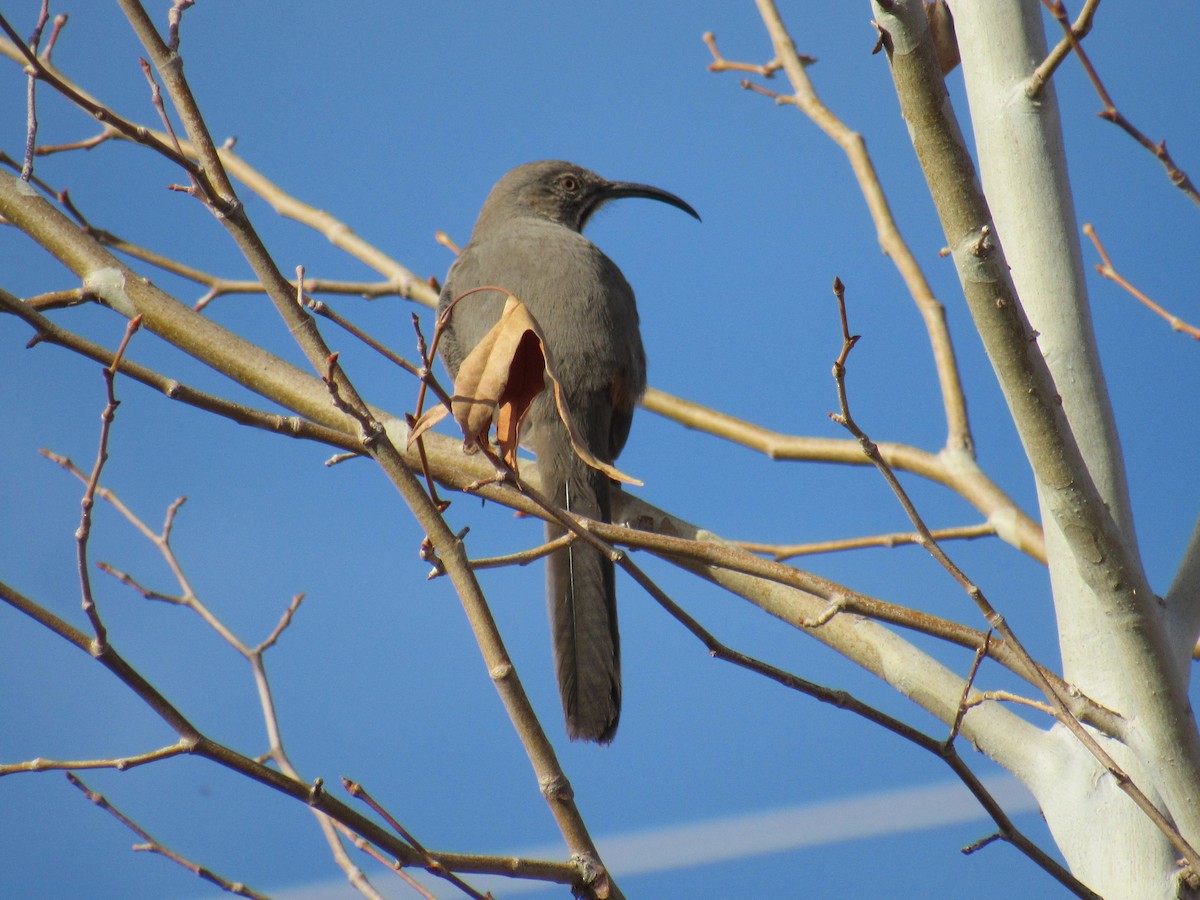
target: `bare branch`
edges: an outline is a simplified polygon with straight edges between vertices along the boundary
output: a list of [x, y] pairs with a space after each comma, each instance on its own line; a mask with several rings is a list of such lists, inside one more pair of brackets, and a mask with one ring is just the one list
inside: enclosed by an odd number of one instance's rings
[[1191, 325], [1162, 307], [1133, 285], [1119, 273], [1113, 265], [1110, 257], [1097, 235], [1093, 226], [1089, 223], [1085, 223], [1082, 230], [1092, 242], [1101, 258], [1102, 263], [1095, 266], [1097, 272], [1105, 278], [1117, 283], [1140, 302], [1171, 325], [1172, 330], [1184, 333], [1200, 341], [1200, 328]]
[[[302, 302], [310, 311], [333, 322], [389, 361], [410, 374], [418, 378], [422, 377], [422, 370], [394, 352], [341, 315], [326, 303], [306, 298]], [[442, 395], [443, 402], [449, 403], [449, 398], [443, 390]], [[305, 281], [305, 289], [311, 291], [309, 285]]]
[[9, 764], [0, 764], [0, 776], [23, 773], [59, 770], [93, 769], [110, 768], [122, 771], [190, 752], [191, 746], [186, 742], [181, 741], [159, 749], [131, 756], [105, 759], [77, 760], [55, 760], [38, 758], [25, 762]]
[[[793, 94], [789, 97], [776, 96], [776, 102], [793, 104], [843, 150], [850, 165], [872, 218], [881, 249], [893, 261], [924, 321], [938, 374], [947, 426], [946, 451], [974, 458], [974, 447], [960, 375], [943, 305], [936, 297], [921, 268], [900, 232], [862, 135], [850, 129], [820, 100], [806, 68], [815, 60], [798, 52], [773, 0], [757, 0], [758, 10], [772, 41], [776, 57], [767, 67], [782, 68], [791, 83]], [[724, 68], [736, 68], [721, 59], [712, 36], [705, 37], [716, 62], [724, 63]]]
[[[953, 744], [953, 733], [947, 741], [938, 741], [907, 724], [861, 701], [844, 690], [834, 690], [807, 680], [732, 649], [718, 640], [677, 604], [627, 557], [623, 556], [618, 563], [662, 607], [704, 645], [713, 656], [758, 674], [819, 701], [853, 713], [880, 726], [943, 760], [967, 787], [997, 824], [1000, 836], [1027, 856], [1049, 874], [1079, 897], [1100, 899], [1060, 864], [1019, 830], [958, 754]], [[983, 655], [982, 651], [976, 655], [972, 678]], [[969, 691], [971, 682], [967, 680], [965, 691]]]
[[[705, 32], [702, 36], [703, 41], [710, 51], [713, 57], [713, 62], [708, 65], [708, 71], [716, 73], [727, 71], [749, 72], [766, 78], [770, 78], [783, 67], [777, 57], [764, 64], [756, 64], [741, 62], [732, 62], [725, 59], [720, 53], [717, 47], [715, 34], [711, 32]], [[805, 66], [816, 63], [815, 57], [802, 56], [801, 61]]]
[[86, 480], [86, 488], [81, 503], [81, 515], [80, 524], [76, 532], [77, 560], [82, 596], [82, 607], [90, 622], [96, 638], [94, 653], [99, 654], [104, 652], [107, 641], [107, 633], [99, 615], [93, 596], [88, 561], [88, 543], [91, 531], [94, 499], [102, 470], [108, 458], [108, 441], [112, 423], [119, 403], [115, 396], [114, 385], [116, 372], [130, 340], [141, 324], [141, 316], [136, 316], [128, 322], [123, 340], [115, 354], [113, 363], [103, 370], [106, 385], [107, 403], [101, 415], [101, 429], [97, 457], [90, 475]]
[[424, 858], [426, 871], [449, 882], [474, 900], [485, 900], [485, 896], [471, 887], [452, 872], [445, 869], [439, 861], [406, 829], [358, 783], [343, 777], [342, 782], [350, 795], [363, 801], [378, 814], [405, 840]]
[[295, 595], [277, 624], [268, 637], [252, 650], [252, 654], [259, 656], [276, 643], [284, 631], [289, 626], [305, 595], [301, 593]]
[[471, 565], [476, 571], [491, 568], [497, 568], [515, 565], [524, 566], [543, 558], [556, 550], [573, 543], [577, 539], [577, 535], [573, 533], [567, 533], [551, 541], [543, 543], [535, 547], [507, 555], [487, 558], [478, 558], [471, 561]]
[[1049, 704], [1020, 696], [1007, 691], [999, 690], [990, 690], [981, 692], [964, 703], [966, 707], [975, 706], [985, 702], [992, 701], [1009, 702], [1035, 709], [1048, 715], [1055, 716], [1055, 709]]
[[[920, 535], [915, 532], [904, 532], [799, 544], [785, 545], [745, 541], [731, 541], [734, 545], [755, 553], [765, 554], [780, 562], [799, 556], [880, 547], [889, 548], [920, 543]], [[938, 541], [962, 539], [969, 540], [996, 535], [995, 528], [987, 522], [975, 525], [931, 530]]]
[[115, 807], [102, 795], [89, 789], [78, 777], [68, 772], [67, 777], [71, 784], [80, 790], [90, 801], [109, 813], [147, 843], [140, 845], [135, 845], [133, 849], [156, 853], [178, 864], [199, 877], [219, 887], [226, 892], [259, 900], [269, 900], [266, 896], [255, 891], [240, 883], [232, 882], [218, 875], [207, 868], [192, 862], [161, 844], [146, 831]]
[[448, 248], [457, 256], [461, 252], [459, 247], [446, 232], [440, 230], [434, 233], [436, 242]]
[[174, 0], [172, 7], [168, 14], [169, 29], [168, 34], [168, 47], [173, 52], [178, 50], [180, 39], [179, 31], [184, 12], [194, 5], [194, 0]]
[[1090, 32], [1094, 16], [1101, 0], [1086, 0], [1078, 16], [1067, 35], [1062, 38], [1030, 77], [1026, 90], [1027, 97], [1035, 98], [1042, 90], [1059, 66], [1071, 52], [1072, 48]]
[[987, 654], [988, 646], [992, 637], [992, 633], [990, 629], [985, 636], [985, 642], [975, 653], [967, 678], [964, 683], [958, 710], [945, 743], [950, 746], [958, 735], [972, 695], [972, 690], [982, 662]]
[[[420, 865], [422, 861], [407, 844], [323, 791], [260, 763], [205, 737], [164, 697], [125, 661], [110, 643], [97, 661], [110, 670], [156, 713], [180, 735], [183, 752], [209, 760], [302, 802], [327, 815], [409, 865]], [[446, 869], [458, 872], [489, 873], [562, 882], [579, 879], [579, 868], [556, 863], [431, 851]], [[83, 652], [88, 652], [92, 642], [90, 638], [7, 584], [0, 582], [0, 600], [33, 619]], [[562, 877], [567, 869], [572, 877]]]
[[[26, 135], [24, 161], [21, 170], [21, 179], [28, 182], [33, 175], [33, 160], [38, 128], [38, 121], [36, 111], [36, 87], [37, 77], [36, 70], [28, 70], [26, 100], [27, 112]], [[30, 52], [36, 55], [41, 39], [42, 32], [49, 16], [49, 0], [42, 0], [37, 22], [27, 45]]]
[[1165, 140], [1154, 142], [1135, 126], [1118, 110], [1100, 79], [1088, 56], [1079, 42], [1069, 21], [1062, 0], [1042, 0], [1043, 5], [1048, 9], [1063, 28], [1067, 41], [1078, 58], [1105, 108], [1097, 115], [1116, 125], [1157, 158], [1163, 166], [1171, 182], [1182, 191], [1196, 204], [1200, 206], [1200, 193], [1188, 174], [1179, 168], [1167, 149]]
[[[430, 285], [379, 249], [357, 236], [348, 225], [326, 212], [292, 197], [235, 154], [231, 146], [223, 145], [215, 151], [227, 171], [264, 200], [279, 214], [312, 228], [327, 238], [331, 243], [382, 274], [390, 288], [379, 295], [395, 293], [431, 307], [436, 306], [438, 294]], [[103, 141], [115, 138], [143, 143], [151, 139], [168, 150], [169, 135], [140, 126], [124, 130], [108, 123], [110, 119], [119, 117], [68, 79], [46, 59], [40, 70], [66, 89], [65, 96], [82, 106], [106, 126], [101, 135], [83, 142], [52, 149], [85, 149]], [[0, 40], [0, 54], [23, 64], [25, 57], [19, 45]], [[190, 141], [179, 140], [180, 151], [191, 160], [199, 159], [198, 151]], [[139, 129], [145, 139], [139, 139]], [[83, 102], [73, 100], [77, 95]], [[44, 152], [52, 148], [40, 148]]]
[[845, 379], [845, 361], [857, 338], [849, 333], [846, 321], [844, 293], [840, 281], [835, 281], [834, 289], [843, 321], [843, 349], [833, 368], [841, 412], [829, 416], [853, 434], [887, 483], [922, 538], [922, 545], [966, 592], [996, 632], [1001, 635], [1019, 657], [1026, 660], [1035, 674], [1034, 684], [1044, 692], [1057, 718], [1113, 777], [1119, 786], [1147, 816], [1187, 861], [1195, 875], [1200, 876], [1200, 856], [1175, 825], [1133, 781], [1124, 770], [1069, 710], [1066, 698], [1034, 662], [1002, 616], [990, 603], [983, 592], [949, 557], [933, 537], [905, 490], [866, 434], [850, 415]]
[[[944, 485], [957, 493], [989, 519], [999, 537], [1040, 562], [1045, 562], [1045, 546], [1040, 526], [1023, 511], [971, 460], [960, 455], [955, 457], [952, 466], [945, 457], [904, 444], [881, 441], [879, 450], [892, 466]], [[816, 461], [855, 465], [866, 464], [856, 443], [849, 440], [795, 436], [782, 434], [650, 387], [640, 402], [643, 407], [692, 429], [702, 431], [760, 451], [772, 459]]]
[[[209, 190], [203, 171], [193, 162], [173, 149], [167, 142], [147, 129], [128, 121], [58, 77], [49, 64], [39, 59], [35, 53], [23, 44], [5, 17], [0, 13], [0, 28], [19, 50], [36, 77], [51, 86], [103, 124], [112, 128], [124, 138], [149, 147], [182, 167]], [[233, 213], [232, 207], [218, 206], [224, 214]], [[10, 48], [1, 48], [9, 51], [4, 55], [12, 55]]]
[[8, 292], [0, 288], [0, 312], [12, 313], [23, 319], [38, 332], [32, 343], [43, 341], [69, 349], [109, 366], [115, 362], [120, 373], [159, 391], [169, 398], [216, 414], [241, 424], [296, 438], [301, 438], [347, 448], [357, 446], [344, 433], [297, 417], [288, 417], [255, 409], [197, 390], [139, 364], [116, 356], [110, 351], [57, 325]]

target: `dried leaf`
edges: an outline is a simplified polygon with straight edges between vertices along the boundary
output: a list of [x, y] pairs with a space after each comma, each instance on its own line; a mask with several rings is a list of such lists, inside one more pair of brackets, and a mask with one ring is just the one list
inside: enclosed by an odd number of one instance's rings
[[446, 417], [449, 412], [445, 406], [438, 404], [425, 411], [413, 424], [409, 433], [407, 445], [410, 449], [415, 441], [428, 430]]
[[[594, 457], [573, 425], [568, 406], [539, 326], [522, 302], [510, 293], [499, 320], [462, 362], [454, 386], [452, 411], [464, 434], [464, 449], [470, 452], [486, 442], [491, 425], [495, 421], [497, 443], [506, 462], [516, 470], [520, 428], [534, 401], [545, 388], [545, 378], [550, 377], [557, 411], [567, 429], [574, 451], [588, 465], [616, 480], [637, 485], [642, 483]], [[433, 410], [423, 415], [414, 429], [414, 435], [421, 433], [445, 415], [444, 411], [431, 421], [426, 422]]]

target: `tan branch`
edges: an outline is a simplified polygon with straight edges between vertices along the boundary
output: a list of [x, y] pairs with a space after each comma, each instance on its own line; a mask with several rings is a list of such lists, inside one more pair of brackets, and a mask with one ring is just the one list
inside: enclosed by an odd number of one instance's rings
[[979, 586], [954, 562], [933, 537], [912, 501], [869, 437], [855, 421], [850, 412], [845, 376], [845, 362], [858, 337], [851, 335], [846, 324], [845, 304], [840, 282], [835, 282], [835, 291], [842, 314], [844, 344], [841, 355], [833, 367], [841, 412], [830, 416], [854, 435], [862, 450], [883, 477], [921, 537], [921, 544], [959, 585], [978, 608], [991, 627], [1011, 646], [1017, 657], [1024, 661], [1033, 675], [1033, 684], [1043, 691], [1057, 720], [1070, 731], [1115, 780], [1118, 785], [1149, 818], [1173, 846], [1188, 862], [1196, 876], [1200, 876], [1200, 855], [1183, 836], [1176, 825], [1151, 800], [1069, 709], [1067, 692], [1047, 677], [1018, 639], [1003, 616], [995, 609]]
[[1007, 691], [997, 690], [979, 692], [964, 703], [968, 707], [977, 706], [987, 701], [1008, 702], [1032, 708], [1051, 716], [1055, 715], [1055, 708], [1047, 703], [1020, 696]]
[[107, 403], [101, 415], [101, 426], [97, 456], [90, 475], [79, 473], [85, 485], [85, 490], [81, 503], [80, 525], [76, 531], [77, 567], [81, 585], [82, 607], [90, 622], [95, 638], [95, 653], [103, 653], [107, 643], [107, 633], [94, 602], [88, 558], [88, 549], [92, 523], [92, 511], [101, 473], [108, 459], [108, 446], [111, 427], [119, 404], [115, 395], [115, 375], [130, 339], [140, 326], [141, 316], [135, 316], [128, 323], [124, 337], [110, 365], [103, 369], [107, 396]]
[[18, 316], [36, 330], [34, 342], [44, 341], [71, 350], [108, 366], [116, 361], [120, 373], [159, 391], [169, 398], [224, 417], [238, 423], [291, 437], [317, 441], [357, 452], [357, 444], [346, 433], [294, 416], [284, 416], [259, 410], [197, 390], [125, 358], [117, 359], [113, 352], [59, 326], [10, 293], [0, 288], [0, 311]]
[[1120, 112], [1109, 95], [1089, 57], [1075, 36], [1064, 6], [1061, 0], [1042, 0], [1043, 4], [1060, 24], [1066, 35], [1065, 39], [1079, 60], [1104, 106], [1098, 116], [1115, 124], [1158, 159], [1163, 166], [1172, 184], [1181, 190], [1196, 204], [1200, 206], [1200, 192], [1186, 172], [1179, 168], [1167, 149], [1165, 140], [1154, 142], [1141, 131]]
[[474, 900], [487, 900], [484, 896], [457, 877], [453, 872], [448, 870], [390, 813], [358, 783], [343, 777], [342, 782], [350, 795], [363, 801], [375, 812], [422, 856], [427, 871], [436, 876], [444, 879]]
[[[935, 455], [906, 444], [880, 442], [880, 451], [891, 466], [932, 480], [953, 490], [985, 516], [1000, 538], [1041, 562], [1045, 563], [1045, 548], [1040, 526], [1026, 515], [973, 461], [962, 454]], [[642, 398], [643, 407], [690, 428], [712, 434], [759, 451], [776, 460], [817, 461], [853, 465], [867, 464], [856, 443], [851, 440], [784, 435], [652, 388]]]
[[1086, 0], [1068, 34], [1064, 36], [1032, 74], [1026, 87], [1026, 95], [1032, 99], [1040, 93], [1053, 74], [1070, 53], [1074, 45], [1090, 32], [1094, 16], [1101, 0]]
[[[799, 544], [784, 545], [745, 541], [731, 541], [732, 544], [754, 553], [765, 554], [780, 562], [799, 556], [879, 547], [888, 548], [921, 543], [921, 536], [916, 532], [904, 532]], [[995, 528], [986, 522], [977, 525], [938, 529], [931, 532], [937, 540], [967, 540], [995, 535]]]
[[69, 772], [67, 778], [77, 788], [93, 803], [110, 814], [147, 843], [134, 846], [134, 850], [152, 852], [171, 860], [201, 878], [219, 887], [227, 892], [257, 900], [268, 900], [267, 896], [249, 888], [243, 884], [230, 881], [218, 875], [208, 868], [192, 862], [159, 842], [146, 831], [113, 805], [102, 795], [89, 789], [82, 781]]
[[[382, 274], [391, 291], [430, 307], [436, 306], [438, 294], [429, 284], [383, 252], [358, 236], [343, 222], [328, 213], [292, 197], [239, 157], [229, 146], [214, 148], [218, 159], [228, 173], [267, 202], [279, 214], [312, 228], [326, 237], [335, 246]], [[107, 138], [100, 137], [86, 143], [90, 146], [103, 139], [121, 139], [146, 144], [157, 150], [174, 152], [165, 133], [129, 123], [126, 131], [110, 127], [110, 120], [116, 113], [76, 85], [47, 60], [40, 67], [54, 80], [53, 85], [75, 102], [82, 102], [106, 127]], [[179, 139], [179, 151], [189, 167], [202, 157], [191, 141]], [[25, 65], [25, 58], [20, 49], [9, 41], [0, 40], [0, 55]]]
[[1103, 263], [1095, 265], [1096, 271], [1105, 278], [1115, 282], [1153, 312], [1168, 322], [1174, 331], [1185, 333], [1195, 339], [1200, 340], [1200, 329], [1188, 323], [1159, 305], [1122, 276], [1113, 265], [1110, 257], [1091, 224], [1085, 223], [1082, 230], [1093, 243]]
[[156, 750], [130, 756], [104, 759], [70, 760], [57, 760], [37, 758], [24, 762], [8, 764], [0, 764], [0, 777], [13, 774], [59, 770], [93, 769], [110, 768], [122, 771], [190, 752], [190, 744], [181, 741]]
[[[208, 759], [323, 812], [408, 865], [421, 865], [422, 860], [409, 845], [316, 786], [306, 784], [205, 737], [164, 697], [131, 666], [110, 643], [102, 655], [95, 657], [180, 735], [181, 752]], [[533, 860], [448, 853], [433, 851], [433, 855], [447, 868], [457, 872], [489, 873], [562, 882], [578, 878], [575, 866]], [[92, 639], [9, 585], [0, 581], [0, 600], [37, 622], [81, 651], [90, 655]], [[19, 763], [12, 773], [38, 770]], [[568, 878], [561, 877], [565, 868], [571, 874]]]
[[553, 540], [525, 550], [496, 557], [478, 558], [471, 560], [471, 566], [476, 570], [505, 567], [514, 565], [525, 566], [544, 557], [558, 549], [574, 542], [578, 537], [573, 533], [567, 533]]
[[[788, 688], [866, 719], [934, 755], [947, 764], [995, 821], [1001, 836], [1078, 896], [1099, 899], [1058, 862], [1018, 829], [957, 752], [952, 740], [966, 707], [962, 701], [950, 739], [940, 741], [864, 702], [843, 690], [835, 690], [805, 679], [735, 650], [720, 641], [676, 603], [627, 557], [622, 557], [618, 563], [654, 600], [705, 646], [712, 656], [770, 679]], [[976, 654], [969, 678], [965, 681], [964, 698], [969, 690], [985, 653], [986, 645]]]
[[[813, 59], [799, 53], [772, 0], [757, 0], [758, 8], [774, 47], [776, 67], [781, 66], [790, 81], [793, 94], [787, 97], [776, 96], [777, 102], [793, 104], [843, 150], [874, 222], [881, 250], [893, 261], [924, 321], [938, 374], [947, 426], [947, 450], [973, 456], [974, 447], [961, 380], [943, 305], [936, 297], [921, 268], [899, 230], [862, 135], [846, 126], [819, 98], [805, 68]], [[721, 60], [714, 43], [708, 40], [715, 59]]]
[[[138, 591], [144, 598], [160, 600], [188, 608], [195, 613], [227, 643], [250, 664], [258, 693], [262, 715], [269, 742], [268, 757], [276, 763], [284, 774], [298, 781], [304, 781], [284, 749], [274, 701], [263, 658], [264, 652], [275, 644], [290, 623], [304, 596], [295, 596], [268, 637], [253, 649], [243, 643], [197, 596], [170, 542], [176, 515], [185, 499], [181, 498], [170, 505], [161, 532], [156, 533], [110, 489], [100, 488], [96, 493], [116, 508], [122, 516], [155, 546], [175, 578], [181, 591], [180, 595], [169, 595], [143, 587], [131, 576], [101, 563], [102, 569]], [[320, 811], [312, 810], [335, 858], [352, 882], [369, 886], [366, 877], [349, 859], [328, 816]], [[86, 476], [67, 458], [44, 451], [42, 452], [76, 477], [86, 481]]]

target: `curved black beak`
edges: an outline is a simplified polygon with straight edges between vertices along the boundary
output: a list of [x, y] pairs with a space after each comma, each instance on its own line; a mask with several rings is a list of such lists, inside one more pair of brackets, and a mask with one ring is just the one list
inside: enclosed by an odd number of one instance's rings
[[659, 201], [675, 207], [685, 212], [700, 221], [701, 217], [688, 203], [676, 195], [661, 189], [645, 184], [626, 182], [606, 182], [599, 192], [604, 200], [608, 200], [629, 197], [640, 197]]

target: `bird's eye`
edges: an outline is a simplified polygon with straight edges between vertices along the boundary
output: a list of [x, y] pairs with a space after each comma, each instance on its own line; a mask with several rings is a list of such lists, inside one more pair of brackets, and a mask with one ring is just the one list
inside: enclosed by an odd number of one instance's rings
[[573, 194], [577, 192], [579, 188], [579, 181], [576, 176], [569, 174], [564, 174], [559, 179], [559, 183], [563, 190], [569, 194]]

